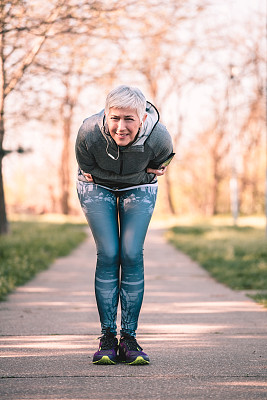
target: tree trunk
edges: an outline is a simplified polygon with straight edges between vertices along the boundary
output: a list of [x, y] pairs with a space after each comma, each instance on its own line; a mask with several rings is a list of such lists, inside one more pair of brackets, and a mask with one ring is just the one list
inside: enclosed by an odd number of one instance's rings
[[[5, 82], [4, 59], [4, 55], [3, 51], [4, 47], [4, 34], [1, 34], [0, 37], [0, 235], [6, 234], [8, 231], [8, 225], [6, 212], [4, 191], [3, 178], [3, 171], [2, 173], [3, 165], [4, 152], [3, 150], [4, 128], [4, 105], [5, 95], [4, 91], [5, 87]], [[0, 27], [1, 26], [2, 31], [4, 27], [4, 23], [2, 19]], [[1, 3], [0, 10], [1, 8], [1, 15], [3, 11], [3, 4]]]
[[74, 93], [71, 93], [69, 78], [71, 75], [72, 68], [71, 67], [69, 73], [67, 77], [64, 82], [65, 88], [65, 96], [62, 103], [60, 110], [61, 119], [63, 122], [63, 147], [62, 151], [61, 160], [60, 172], [59, 176], [61, 184], [61, 209], [63, 214], [68, 215], [70, 212], [69, 198], [70, 196], [70, 160], [71, 162], [70, 153], [70, 147], [71, 131], [73, 116], [74, 108], [78, 97], [82, 87], [80, 84], [75, 90]]
[[7, 234], [8, 232], [8, 224], [7, 220], [5, 203], [4, 190], [3, 184], [2, 165], [2, 161], [3, 157], [0, 157], [0, 235]]
[[[70, 211], [69, 202], [70, 175], [70, 138], [71, 116], [65, 116], [63, 123], [64, 123], [63, 132], [63, 145], [61, 161], [60, 180], [61, 178], [61, 208], [63, 214], [68, 215]], [[71, 109], [70, 112], [71, 114]]]
[[168, 168], [165, 173], [165, 178], [166, 190], [167, 206], [170, 213], [170, 214], [175, 215], [175, 208], [171, 192], [171, 183], [169, 175], [169, 173]]
[[219, 164], [221, 160], [220, 156], [218, 154], [216, 149], [213, 160], [212, 180], [211, 191], [210, 200], [210, 204], [208, 212], [208, 215], [217, 215], [219, 212], [219, 205], [218, 201], [219, 195], [219, 188], [221, 181], [221, 176], [219, 173]]
[[7, 234], [8, 232], [8, 224], [6, 212], [5, 199], [4, 192], [3, 175], [2, 170], [4, 153], [3, 148], [4, 127], [3, 114], [1, 111], [0, 116], [0, 235]]

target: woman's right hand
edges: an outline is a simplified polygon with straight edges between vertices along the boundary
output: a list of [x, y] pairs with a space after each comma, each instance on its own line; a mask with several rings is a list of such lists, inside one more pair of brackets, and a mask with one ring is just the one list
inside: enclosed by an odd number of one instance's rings
[[93, 182], [93, 179], [91, 174], [89, 173], [87, 173], [83, 172], [83, 175], [88, 182]]

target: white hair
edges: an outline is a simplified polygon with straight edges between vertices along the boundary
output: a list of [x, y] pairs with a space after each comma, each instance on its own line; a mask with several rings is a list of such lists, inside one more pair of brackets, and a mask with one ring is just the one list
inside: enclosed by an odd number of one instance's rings
[[124, 85], [120, 85], [112, 90], [107, 96], [105, 106], [105, 112], [107, 116], [111, 107], [117, 108], [130, 108], [136, 111], [140, 121], [142, 121], [146, 111], [146, 99], [142, 92], [137, 88], [129, 86]]

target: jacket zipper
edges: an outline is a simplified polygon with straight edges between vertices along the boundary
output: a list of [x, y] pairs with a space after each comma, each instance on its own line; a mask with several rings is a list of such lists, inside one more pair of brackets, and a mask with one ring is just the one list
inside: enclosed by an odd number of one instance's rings
[[122, 174], [123, 166], [123, 154], [121, 151], [120, 156], [120, 170], [119, 174], [121, 175]]

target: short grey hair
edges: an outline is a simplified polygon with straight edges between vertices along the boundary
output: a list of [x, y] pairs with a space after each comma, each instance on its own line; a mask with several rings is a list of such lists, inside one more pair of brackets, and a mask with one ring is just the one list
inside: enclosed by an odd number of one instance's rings
[[135, 87], [128, 86], [124, 85], [120, 85], [112, 90], [107, 96], [105, 106], [105, 112], [107, 116], [111, 107], [119, 108], [130, 108], [136, 110], [138, 116], [141, 122], [142, 121], [146, 111], [146, 99], [141, 90]]

